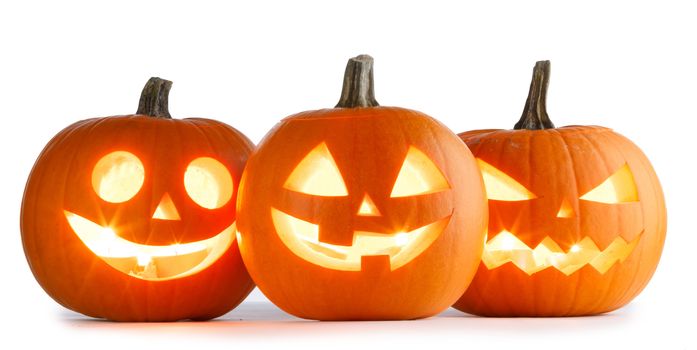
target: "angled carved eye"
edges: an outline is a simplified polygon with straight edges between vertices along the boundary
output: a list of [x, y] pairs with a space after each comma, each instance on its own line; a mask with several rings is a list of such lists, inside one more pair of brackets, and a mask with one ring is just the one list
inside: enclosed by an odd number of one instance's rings
[[325, 143], [323, 142], [310, 151], [296, 167], [285, 182], [284, 188], [294, 191], [317, 196], [347, 196], [348, 192], [343, 179], [335, 161]]
[[225, 205], [232, 197], [234, 189], [232, 177], [226, 167], [216, 159], [208, 157], [201, 157], [193, 160], [188, 166], [184, 175], [184, 185], [187, 193], [194, 202], [203, 207], [209, 209], [216, 209]]
[[394, 185], [391, 193], [391, 197], [404, 197], [439, 192], [450, 188], [449, 184], [441, 172], [431, 159], [422, 152], [414, 147], [410, 146]]
[[92, 185], [94, 190], [100, 198], [108, 202], [115, 203], [121, 203], [127, 201], [137, 194], [144, 182], [144, 167], [141, 161], [136, 156], [129, 152], [123, 151], [116, 151], [106, 155], [99, 160], [95, 166], [92, 173]]
[[638, 201], [638, 195], [636, 185], [632, 174], [627, 164], [625, 164], [612, 175], [600, 184], [579, 198], [582, 200], [611, 204], [630, 202], [634, 202]]
[[536, 196], [521, 184], [503, 172], [493, 166], [478, 158], [477, 159], [481, 171], [487, 194], [488, 199], [492, 200], [507, 201], [522, 201], [536, 198]]

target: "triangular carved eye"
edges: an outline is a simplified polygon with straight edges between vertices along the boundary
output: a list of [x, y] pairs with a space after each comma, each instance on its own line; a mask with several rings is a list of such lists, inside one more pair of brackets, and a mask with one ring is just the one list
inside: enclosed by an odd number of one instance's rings
[[638, 195], [636, 185], [632, 174], [627, 164], [626, 164], [618, 170], [599, 185], [580, 197], [581, 200], [584, 200], [609, 204], [613, 204], [638, 201]]
[[348, 196], [347, 189], [336, 163], [325, 143], [323, 142], [310, 151], [296, 167], [285, 182], [284, 188], [294, 191], [317, 196]]
[[437, 166], [433, 163], [429, 157], [411, 145], [406, 156], [391, 192], [391, 197], [404, 197], [439, 192], [450, 188], [449, 184]]
[[493, 166], [478, 158], [477, 159], [484, 182], [488, 199], [492, 200], [507, 201], [522, 201], [536, 198], [536, 196], [521, 184], [503, 172]]

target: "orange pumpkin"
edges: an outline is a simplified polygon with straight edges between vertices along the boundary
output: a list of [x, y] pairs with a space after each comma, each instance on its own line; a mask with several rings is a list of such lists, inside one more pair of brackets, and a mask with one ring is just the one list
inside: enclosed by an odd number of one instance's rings
[[394, 107], [379, 107], [373, 95], [372, 57], [362, 55], [348, 61], [341, 100], [336, 108], [304, 112], [285, 118], [266, 136], [250, 159], [243, 175], [238, 202], [238, 225], [242, 255], [252, 277], [262, 292], [283, 310], [303, 318], [326, 320], [412, 319], [434, 315], [451, 305], [464, 291], [478, 265], [486, 224], [486, 202], [481, 177], [471, 154], [457, 136], [432, 118], [420, 112]]
[[647, 284], [658, 264], [666, 234], [666, 211], [661, 186], [648, 160], [638, 147], [629, 140], [608, 128], [596, 126], [571, 126], [555, 128], [546, 112], [545, 102], [549, 73], [549, 60], [536, 63], [529, 95], [523, 115], [513, 130], [478, 130], [460, 134], [477, 159], [482, 172], [489, 200], [489, 219], [488, 238], [478, 271], [470, 287], [454, 307], [469, 313], [491, 316], [562, 316], [597, 314], [617, 309], [632, 300]]
[[27, 182], [21, 210], [21, 232], [26, 257], [37, 280], [49, 295], [65, 307], [89, 316], [122, 321], [171, 321], [183, 319], [210, 319], [226, 313], [240, 303], [253, 288], [253, 284], [243, 265], [235, 239], [235, 216], [236, 186], [253, 145], [244, 135], [224, 123], [207, 119], [172, 119], [167, 109], [167, 96], [172, 82], [153, 77], [144, 88], [137, 114], [84, 120], [67, 127], [50, 141], [38, 158]]

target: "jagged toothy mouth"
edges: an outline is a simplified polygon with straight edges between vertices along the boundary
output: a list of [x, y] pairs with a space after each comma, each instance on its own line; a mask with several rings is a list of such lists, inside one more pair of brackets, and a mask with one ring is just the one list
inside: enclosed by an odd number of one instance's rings
[[528, 246], [509, 231], [502, 231], [493, 238], [485, 243], [482, 260], [486, 267], [491, 270], [510, 262], [529, 275], [548, 268], [555, 268], [566, 275], [570, 275], [588, 264], [604, 275], [616, 262], [623, 262], [633, 251], [641, 237], [640, 233], [632, 242], [626, 242], [623, 238], [618, 236], [602, 252], [590, 237], [585, 237], [576, 244], [572, 245], [568, 252], [564, 252], [556, 242], [548, 236], [533, 249]]

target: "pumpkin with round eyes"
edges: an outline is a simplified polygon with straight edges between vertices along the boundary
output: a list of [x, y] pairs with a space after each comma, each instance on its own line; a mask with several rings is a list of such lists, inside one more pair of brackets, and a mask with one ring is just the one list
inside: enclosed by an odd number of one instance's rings
[[167, 95], [172, 82], [153, 77], [144, 88], [137, 114], [84, 120], [67, 127], [52, 139], [38, 158], [28, 180], [22, 204], [21, 221], [22, 240], [28, 261], [37, 280], [49, 295], [65, 307], [89, 316], [124, 321], [171, 321], [183, 319], [210, 319], [226, 313], [242, 301], [254, 286], [243, 265], [235, 237], [235, 213], [236, 190], [244, 165], [253, 147], [250, 141], [238, 131], [218, 121], [197, 118], [177, 120], [171, 118], [167, 109]]
[[337, 108], [304, 112], [286, 118], [267, 135], [250, 159], [244, 173], [238, 199], [238, 222], [240, 248], [246, 265], [261, 291], [273, 302], [284, 310], [299, 317], [324, 320], [381, 319], [410, 319], [430, 316], [444, 310], [463, 293], [479, 262], [486, 226], [486, 202], [482, 180], [473, 157], [456, 135], [424, 113], [394, 107], [379, 107], [373, 96], [372, 58], [364, 55], [349, 60], [341, 99]]
[[598, 314], [616, 309], [632, 300], [649, 281], [659, 261], [666, 233], [666, 211], [660, 183], [648, 160], [638, 147], [626, 138], [607, 128], [595, 126], [571, 126], [555, 128], [546, 113], [545, 102], [550, 67], [549, 60], [536, 63], [524, 114], [513, 130], [477, 130], [460, 134], [478, 160], [489, 200], [489, 221], [488, 236], [479, 269], [470, 287], [454, 307], [469, 313], [493, 316], [560, 316]]

